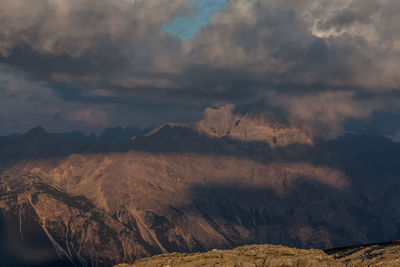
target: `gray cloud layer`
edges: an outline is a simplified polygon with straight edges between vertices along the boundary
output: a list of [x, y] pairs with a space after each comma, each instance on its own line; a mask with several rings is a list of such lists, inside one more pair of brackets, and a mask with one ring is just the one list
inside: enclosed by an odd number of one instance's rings
[[[3, 66], [0, 71], [0, 124], [2, 132], [19, 131], [36, 123], [58, 130], [74, 127], [89, 130], [109, 125], [160, 122], [167, 120], [191, 121], [199, 118], [203, 109], [218, 101], [235, 103], [241, 112], [271, 113], [287, 122], [332, 136], [343, 132], [349, 122], [363, 121], [363, 125], [384, 123], [386, 120], [375, 120], [376, 113], [399, 117], [400, 61], [399, 1], [395, 0], [228, 0], [226, 9], [215, 14], [209, 25], [201, 30], [195, 39], [184, 42], [162, 31], [163, 25], [177, 16], [188, 15], [193, 5], [185, 0], [121, 0], [117, 1], [99, 0], [37, 0], [2, 0], [0, 4], [0, 62]], [[400, 120], [387, 120], [392, 126], [387, 134], [400, 131]]]

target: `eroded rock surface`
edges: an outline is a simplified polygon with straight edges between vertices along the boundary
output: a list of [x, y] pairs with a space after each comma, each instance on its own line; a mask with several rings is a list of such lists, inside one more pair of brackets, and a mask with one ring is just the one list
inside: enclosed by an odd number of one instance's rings
[[326, 253], [324, 251], [312, 249], [310, 250], [298, 249], [281, 246], [263, 245], [244, 246], [230, 250], [215, 250], [205, 253], [186, 254], [178, 253], [166, 254], [138, 260], [131, 264], [122, 264], [117, 267], [137, 267], [141, 266], [146, 267], [184, 267], [216, 266], [223, 267], [239, 266], [264, 267], [325, 267], [345, 266], [352, 267], [379, 266], [400, 266], [400, 242], [394, 242], [391, 244], [379, 244], [337, 249]]
[[391, 242], [376, 244], [358, 246], [342, 248], [327, 250], [326, 253], [335, 257], [335, 259], [343, 263], [347, 266], [361, 266], [394, 266], [392, 267], [400, 266], [400, 240]]
[[184, 267], [215, 266], [226, 267], [230, 266], [279, 267], [295, 267], [299, 266], [306, 267], [323, 267], [346, 266], [340, 262], [335, 260], [333, 256], [329, 256], [322, 251], [318, 250], [307, 250], [295, 249], [281, 246], [262, 245], [258, 246], [247, 246], [241, 247], [231, 250], [214, 250], [206, 253], [184, 254], [176, 253], [156, 256], [136, 261], [132, 264], [126, 264], [118, 265], [118, 267], [164, 267], [168, 266], [173, 267]]
[[249, 114], [234, 114], [234, 105], [228, 104], [215, 108], [207, 108], [204, 113], [204, 118], [196, 124], [196, 128], [199, 132], [204, 133], [210, 136], [221, 137], [228, 136], [235, 139], [246, 141], [262, 141], [267, 143], [272, 147], [286, 146], [292, 144], [313, 144], [313, 138], [311, 134], [294, 127], [287, 126], [280, 123], [268, 121], [267, 118], [260, 116], [256, 117]]

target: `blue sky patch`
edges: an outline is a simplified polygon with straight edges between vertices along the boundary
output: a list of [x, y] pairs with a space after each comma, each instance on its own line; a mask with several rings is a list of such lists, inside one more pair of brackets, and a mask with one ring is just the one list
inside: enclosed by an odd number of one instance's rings
[[192, 12], [189, 16], [185, 17], [177, 17], [168, 23], [164, 25], [163, 30], [177, 37], [183, 41], [190, 40], [194, 38], [201, 28], [206, 26], [210, 23], [210, 19], [212, 18], [216, 11], [222, 10], [225, 8], [227, 0], [186, 0], [189, 2], [194, 2], [194, 8]]

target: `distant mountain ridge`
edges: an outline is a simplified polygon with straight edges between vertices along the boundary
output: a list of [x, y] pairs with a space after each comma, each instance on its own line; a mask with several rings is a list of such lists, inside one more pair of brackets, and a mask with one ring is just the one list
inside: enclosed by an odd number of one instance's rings
[[77, 131], [62, 133], [49, 133], [41, 125], [33, 128], [21, 135], [15, 134], [7, 136], [0, 136], [0, 165], [6, 162], [27, 158], [37, 158], [62, 157], [74, 153], [92, 152], [97, 151], [112, 150], [112, 147], [119, 151], [118, 143], [129, 143], [133, 137], [140, 137], [150, 132], [153, 128], [149, 127], [142, 130], [133, 126], [124, 128], [122, 127], [109, 127], [105, 129], [101, 135], [97, 136], [94, 134], [86, 135], [81, 132]]
[[132, 137], [144, 135], [146, 134], [155, 128], [155, 126], [151, 126], [141, 129], [135, 126], [121, 127], [122, 126], [111, 127], [107, 127], [98, 137], [93, 133], [88, 135], [76, 130], [71, 132], [57, 133], [50, 133], [41, 126], [37, 126], [29, 130], [23, 134], [15, 134], [3, 136], [0, 136], [0, 140], [9, 140], [18, 138], [22, 136], [36, 136], [49, 134], [55, 137], [62, 139], [66, 139], [79, 142], [89, 143], [97, 141], [100, 142], [110, 142], [127, 141], [131, 139]]

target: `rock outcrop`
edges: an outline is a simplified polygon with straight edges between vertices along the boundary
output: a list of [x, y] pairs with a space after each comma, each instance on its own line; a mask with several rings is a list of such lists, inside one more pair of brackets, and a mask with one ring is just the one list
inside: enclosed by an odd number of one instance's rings
[[262, 141], [267, 143], [272, 147], [276, 147], [285, 146], [293, 144], [313, 144], [313, 137], [308, 133], [296, 128], [276, 123], [272, 123], [264, 117], [260, 115], [256, 117], [249, 114], [234, 114], [234, 104], [228, 104], [215, 108], [207, 108], [204, 113], [204, 118], [196, 124], [196, 128], [199, 132], [216, 137], [229, 137], [240, 140], [247, 141]]
[[180, 253], [165, 254], [138, 260], [131, 264], [121, 264], [116, 267], [134, 267], [138, 266], [149, 267], [163, 267], [168, 266], [173, 267], [186, 266], [184, 267], [216, 266], [220, 267], [241, 266], [268, 267], [325, 267], [345, 266], [352, 267], [379, 266], [400, 266], [400, 242], [389, 242], [391, 243], [378, 244], [334, 249], [326, 251], [312, 249], [310, 250], [298, 249], [281, 246], [264, 245], [239, 247], [231, 250], [215, 250], [205, 253], [184, 254]]
[[260, 245], [258, 246], [246, 246], [237, 248], [230, 250], [215, 250], [205, 253], [185, 254], [177, 253], [161, 255], [139, 260], [131, 264], [122, 264], [115, 267], [163, 267], [167, 266], [172, 267], [189, 267], [212, 266], [225, 267], [236, 266], [275, 267], [335, 267], [346, 266], [335, 260], [333, 256], [329, 256], [320, 250], [304, 250], [285, 247], [281, 246]]

